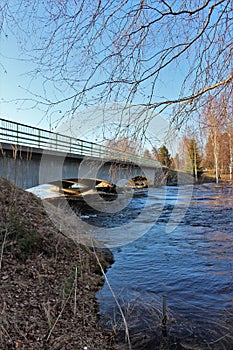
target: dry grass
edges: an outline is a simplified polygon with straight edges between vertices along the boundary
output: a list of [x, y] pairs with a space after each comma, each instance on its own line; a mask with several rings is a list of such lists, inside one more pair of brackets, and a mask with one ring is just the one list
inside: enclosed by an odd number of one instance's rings
[[[163, 325], [163, 310], [162, 299], [148, 293], [141, 294], [136, 292], [127, 294], [127, 291], [122, 291], [122, 295], [124, 294], [124, 298], [119, 296], [119, 301], [127, 323], [132, 350], [183, 350], [187, 349], [192, 350], [229, 350], [233, 349], [233, 310], [223, 310], [222, 314], [218, 317], [210, 317], [207, 312], [200, 307], [199, 314], [199, 322], [197, 322], [197, 314], [193, 322], [191, 317], [178, 316], [171, 308], [167, 307], [166, 312], [166, 326]], [[104, 323], [108, 326], [109, 329], [114, 329], [119, 343], [125, 344], [125, 326], [117, 307], [115, 308], [114, 317], [105, 315]], [[191, 306], [187, 304], [187, 310]]]
[[[74, 238], [75, 228], [71, 229], [68, 224], [62, 234], [54, 228], [45, 211], [41, 202], [32, 194], [19, 189], [7, 181], [0, 178], [0, 208], [1, 212], [0, 233], [1, 268], [0, 273], [1, 280], [0, 289], [1, 296], [0, 305], [0, 349], [34, 349], [54, 349], [90, 349], [114, 349], [114, 338], [111, 332], [104, 331], [98, 323], [95, 293], [102, 285], [101, 271], [96, 260], [94, 253], [88, 248], [71, 239], [68, 234]], [[56, 209], [53, 215], [59, 215]]]

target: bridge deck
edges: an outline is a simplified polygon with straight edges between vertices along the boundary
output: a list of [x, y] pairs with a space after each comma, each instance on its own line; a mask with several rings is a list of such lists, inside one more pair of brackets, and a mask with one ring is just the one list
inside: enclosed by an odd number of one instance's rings
[[5, 143], [13, 146], [24, 146], [34, 148], [41, 150], [48, 150], [72, 154], [78, 156], [89, 156], [102, 159], [115, 160], [121, 161], [127, 163], [135, 163], [139, 165], [143, 165], [149, 167], [161, 167], [160, 163], [152, 159], [114, 149], [95, 143], [86, 141], [76, 138], [42, 129], [37, 128], [19, 123], [0, 118], [0, 143]]

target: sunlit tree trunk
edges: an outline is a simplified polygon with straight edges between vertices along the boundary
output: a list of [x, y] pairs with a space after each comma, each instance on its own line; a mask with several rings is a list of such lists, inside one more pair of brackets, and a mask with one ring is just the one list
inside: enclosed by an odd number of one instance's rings
[[232, 152], [232, 148], [230, 145], [230, 164], [229, 168], [230, 174], [230, 180], [232, 180], [232, 165], [233, 161]]
[[[218, 99], [214, 98], [209, 98], [205, 107], [203, 110], [202, 123], [208, 137], [210, 141], [208, 144], [208, 152], [210, 153], [212, 147], [214, 167], [215, 169], [215, 180], [217, 184], [219, 182], [220, 174], [220, 165], [222, 165], [222, 169], [227, 169], [227, 167], [232, 167], [232, 150], [231, 137], [232, 137], [230, 129], [232, 124], [231, 119], [229, 113], [229, 106], [228, 102], [229, 100], [223, 93]], [[233, 170], [230, 168], [230, 174]]]
[[196, 183], [198, 181], [198, 177], [197, 164], [197, 156], [196, 149], [196, 145], [194, 145], [194, 171], [195, 179]]
[[215, 171], [215, 175], [216, 183], [217, 185], [219, 181], [219, 163], [218, 154], [218, 150], [219, 146], [218, 148], [217, 135], [217, 130], [215, 127], [213, 133], [214, 133], [213, 138], [214, 154]]

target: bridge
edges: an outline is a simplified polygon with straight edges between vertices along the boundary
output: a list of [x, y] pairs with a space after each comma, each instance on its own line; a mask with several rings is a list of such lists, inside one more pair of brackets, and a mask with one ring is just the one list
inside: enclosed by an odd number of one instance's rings
[[153, 159], [142, 157], [138, 155], [125, 152], [95, 143], [82, 140], [61, 134], [0, 118], [0, 176], [10, 180], [18, 186], [22, 188], [27, 189], [38, 185], [50, 183], [61, 183], [64, 187], [69, 188], [70, 184], [76, 183], [80, 179], [98, 179], [99, 185], [102, 179], [118, 186], [123, 186], [124, 183], [134, 178], [145, 178], [153, 186], [157, 171], [161, 172], [161, 164]]

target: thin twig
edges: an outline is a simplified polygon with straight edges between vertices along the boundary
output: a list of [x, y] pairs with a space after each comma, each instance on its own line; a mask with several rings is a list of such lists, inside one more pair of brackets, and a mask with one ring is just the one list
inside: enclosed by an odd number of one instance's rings
[[6, 243], [7, 231], [6, 229], [4, 236], [1, 248], [0, 264], [0, 273], [2, 268], [2, 264], [4, 249]]
[[76, 315], [77, 309], [77, 267], [76, 265], [75, 272], [74, 287], [74, 315]]
[[129, 349], [129, 350], [133, 350], [132, 349], [129, 332], [128, 325], [123, 311], [115, 294], [105, 273], [100, 261], [95, 250], [95, 248], [93, 242], [92, 243], [92, 247], [96, 258], [101, 270], [102, 275], [103, 275], [106, 282], [115, 301], [119, 310], [124, 323], [125, 329], [125, 336], [128, 343]]
[[50, 331], [46, 339], [47, 343], [48, 342], [55, 327], [60, 318], [61, 317], [67, 303], [70, 298], [70, 295], [69, 295], [64, 303], [64, 304], [59, 314], [52, 327], [50, 330]]

